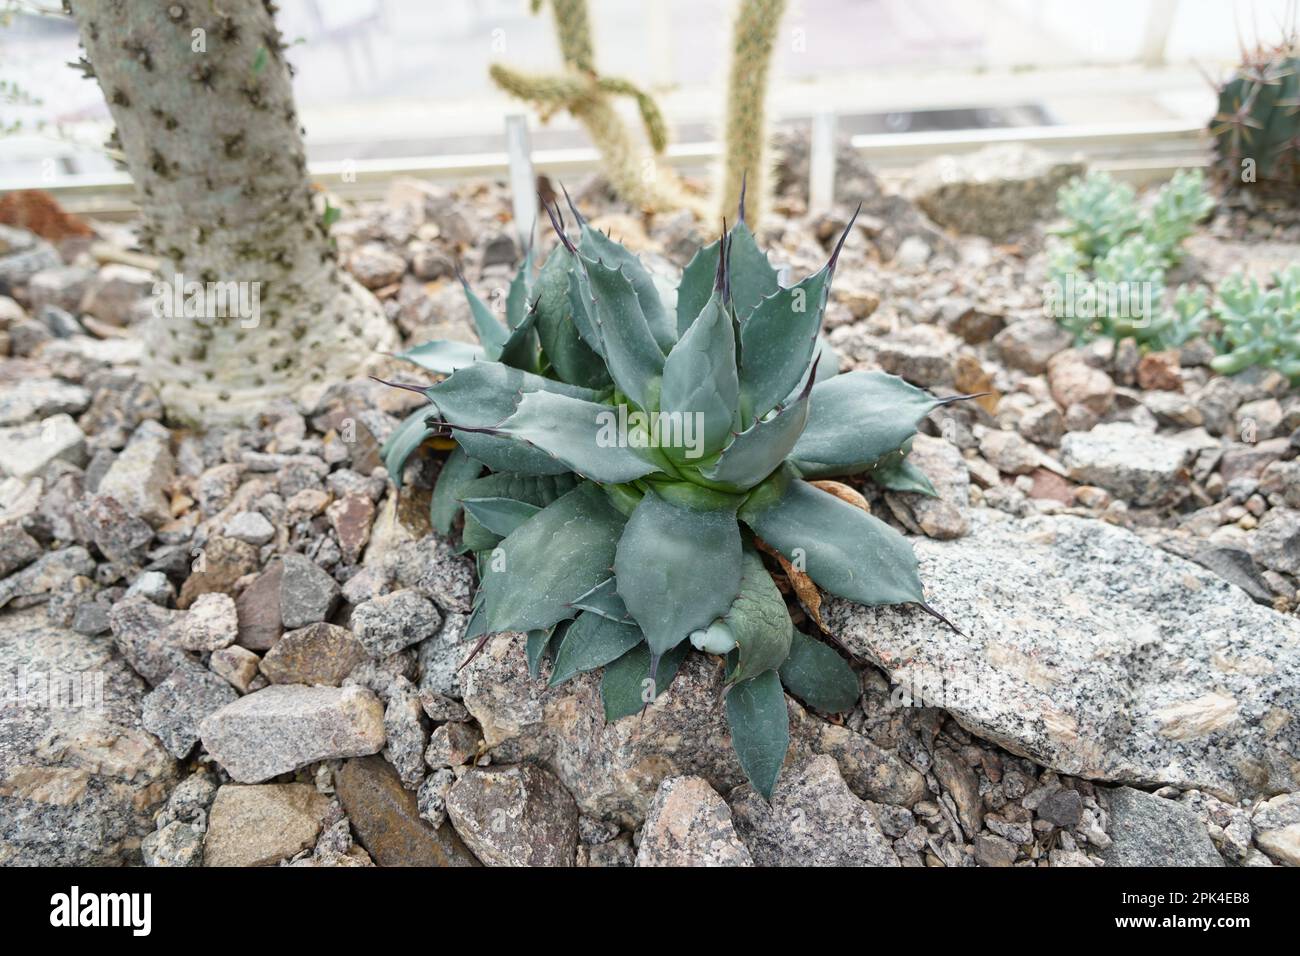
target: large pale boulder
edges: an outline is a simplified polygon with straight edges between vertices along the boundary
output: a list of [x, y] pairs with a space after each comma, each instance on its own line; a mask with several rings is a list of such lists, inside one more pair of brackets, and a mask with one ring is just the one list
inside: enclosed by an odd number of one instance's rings
[[0, 680], [6, 681], [0, 694], [0, 865], [89, 866], [140, 863], [140, 841], [154, 829], [152, 815], [177, 780], [176, 763], [160, 741], [141, 726], [141, 702], [148, 688], [107, 640], [90, 638], [48, 623], [43, 607], [0, 615]]
[[1167, 785], [1204, 790], [1231, 801], [1300, 789], [1300, 622], [1252, 602], [1248, 595], [1205, 568], [1148, 545], [1132, 533], [1103, 522], [1068, 516], [1016, 519], [983, 508], [973, 513], [971, 535], [951, 542], [914, 540], [928, 599], [961, 630], [955, 633], [914, 607], [865, 608], [836, 598], [822, 603], [826, 626], [851, 652], [884, 668], [905, 696], [946, 708], [972, 732], [1066, 774], [1147, 786]]

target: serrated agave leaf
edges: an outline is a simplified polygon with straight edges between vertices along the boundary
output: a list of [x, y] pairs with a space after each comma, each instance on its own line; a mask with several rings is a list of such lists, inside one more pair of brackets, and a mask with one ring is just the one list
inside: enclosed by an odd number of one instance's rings
[[494, 361], [499, 358], [502, 349], [509, 337], [509, 329], [499, 321], [490, 308], [474, 293], [464, 275], [458, 272], [458, 277], [470, 309], [471, 318], [480, 341], [489, 359]]
[[488, 625], [492, 631], [544, 629], [574, 615], [573, 602], [608, 577], [625, 521], [596, 484], [583, 483], [539, 512], [504, 539], [482, 563], [481, 586]]
[[[436, 407], [443, 420], [453, 425], [472, 428], [489, 428], [497, 425], [512, 414], [520, 395], [537, 391], [552, 392], [590, 401], [598, 396], [593, 391], [542, 377], [495, 362], [482, 362], [460, 369], [448, 378], [426, 390], [426, 394]], [[509, 437], [460, 431], [455, 436], [468, 455], [496, 471], [536, 475], [558, 474], [568, 470], [548, 455]]]
[[812, 389], [809, 419], [789, 458], [804, 477], [815, 478], [863, 472], [881, 458], [899, 448], [914, 435], [919, 422], [941, 402], [922, 390], [909, 385], [899, 377], [878, 372], [852, 371], [819, 383]]
[[499, 472], [478, 478], [464, 486], [460, 498], [479, 498], [500, 497], [526, 502], [542, 509], [577, 486], [579, 480], [571, 474], [535, 476]]
[[557, 650], [548, 686], [556, 686], [579, 674], [601, 667], [616, 660], [643, 641], [641, 631], [635, 625], [617, 622], [590, 611], [583, 611], [571, 624]]
[[728, 610], [740, 591], [742, 557], [741, 539], [733, 511], [695, 511], [669, 504], [652, 491], [643, 496], [623, 530], [614, 561], [617, 590], [635, 621], [639, 624], [653, 653], [659, 656], [683, 641], [691, 632], [707, 626]]
[[590, 347], [604, 362], [606, 353], [600, 327], [597, 321], [594, 297], [589, 279], [584, 269], [576, 267], [568, 273], [568, 293], [571, 310], [571, 315], [581, 341]]
[[[570, 283], [576, 284], [574, 256], [559, 245], [547, 259], [540, 273], [535, 287], [537, 320], [537, 329], [541, 346], [555, 373], [562, 381], [599, 390], [607, 388], [612, 383], [603, 361], [582, 338], [574, 317], [574, 306], [570, 294]], [[585, 308], [583, 318], [587, 321]]]
[[432, 494], [430, 514], [431, 524], [441, 535], [449, 534], [456, 517], [461, 511], [460, 497], [464, 488], [481, 474], [484, 466], [479, 462], [469, 457], [459, 445], [448, 455], [439, 474]]
[[[663, 414], [683, 416], [682, 420], [699, 422], [701, 446], [695, 451], [707, 455], [721, 450], [730, 435], [737, 409], [738, 389], [734, 332], [731, 316], [719, 296], [715, 295], [709, 301], [696, 320], [676, 344], [664, 364], [659, 410]], [[669, 447], [668, 452], [676, 459], [686, 458], [690, 450]]]
[[777, 270], [771, 266], [766, 255], [758, 246], [756, 239], [746, 223], [739, 221], [729, 232], [729, 270], [732, 305], [743, 324], [761, 300], [775, 294], [780, 288]]
[[699, 249], [685, 268], [677, 291], [676, 318], [678, 336], [684, 335], [708, 303], [714, 292], [717, 271], [720, 242], [716, 241]]
[[594, 261], [584, 260], [585, 272], [594, 301], [591, 309], [607, 367], [617, 387], [641, 409], [648, 412], [657, 408], [664, 363], [664, 356], [653, 336], [642, 312], [630, 281], [621, 272]]
[[582, 227], [578, 248], [586, 258], [596, 260], [623, 273], [630, 283], [649, 329], [661, 352], [666, 354], [677, 340], [677, 329], [673, 318], [664, 307], [653, 276], [636, 255], [625, 247], [584, 223]]
[[541, 663], [544, 658], [554, 659], [555, 652], [572, 621], [559, 621], [552, 629], [541, 629], [528, 632], [526, 639], [526, 653], [529, 676], [534, 679], [539, 679]]
[[390, 478], [399, 490], [402, 486], [402, 473], [407, 460], [426, 439], [434, 434], [434, 429], [426, 425], [426, 419], [435, 413], [436, 409], [425, 406], [411, 413], [402, 421], [384, 443], [381, 449], [381, 454]]
[[575, 608], [593, 612], [614, 621], [631, 624], [632, 620], [623, 601], [617, 592], [616, 579], [612, 576], [574, 602]]
[[501, 542], [502, 536], [493, 533], [481, 525], [473, 515], [466, 512], [462, 532], [462, 550], [477, 553], [489, 551]]
[[533, 256], [531, 244], [523, 262], [511, 282], [506, 298], [506, 323], [509, 329], [517, 328], [528, 312], [528, 303]]
[[[814, 351], [813, 362], [814, 374], [810, 382], [814, 386], [832, 378], [840, 373], [842, 366], [842, 360], [840, 355], [823, 335], [819, 333]], [[785, 398], [779, 407], [784, 407], [792, 403], [809, 384], [806, 380]]]
[[753, 493], [739, 516], [753, 531], [827, 591], [863, 605], [924, 603], [922, 586], [917, 573], [917, 561], [906, 539], [879, 519], [803, 481], [780, 472], [770, 480], [772, 484]]
[[789, 655], [779, 668], [779, 676], [786, 689], [809, 706], [825, 713], [842, 713], [854, 707], [860, 695], [860, 687], [857, 675], [843, 658], [824, 643], [795, 630], [792, 635]]
[[743, 554], [740, 592], [727, 613], [720, 619], [734, 640], [737, 657], [736, 666], [728, 676], [727, 684], [735, 684], [757, 676], [765, 671], [778, 669], [789, 654], [793, 627], [785, 602], [755, 549], [746, 546]]
[[486, 352], [481, 345], [451, 340], [434, 340], [414, 347], [396, 356], [438, 374], [449, 375], [456, 370], [477, 362], [487, 360]]
[[465, 632], [461, 639], [462, 644], [479, 638], [488, 632], [486, 626], [486, 617], [483, 603], [481, 599], [481, 594], [476, 594], [469, 618], [466, 623]]
[[532, 392], [524, 395], [514, 413], [497, 428], [500, 433], [518, 439], [551, 456], [570, 470], [600, 483], [616, 484], [635, 480], [660, 470], [658, 454], [654, 449], [630, 447], [632, 436], [620, 433], [618, 410], [612, 406], [545, 392]]
[[690, 645], [684, 642], [664, 653], [659, 660], [655, 677], [651, 679], [651, 651], [644, 641], [605, 667], [601, 685], [601, 691], [606, 722], [611, 722], [638, 713], [668, 689], [690, 649]]
[[529, 503], [508, 498], [495, 497], [493, 498], [467, 498], [463, 500], [464, 508], [486, 529], [497, 536], [506, 537], [542, 509]]
[[832, 271], [828, 266], [791, 287], [782, 289], [758, 303], [741, 327], [740, 380], [743, 422], [748, 423], [759, 419], [794, 391], [803, 383], [814, 355]]
[[780, 680], [775, 670], [769, 670], [731, 688], [726, 697], [726, 708], [733, 746], [740, 764], [751, 784], [766, 799], [770, 799], [789, 746], [788, 712]]
[[759, 421], [735, 436], [713, 465], [700, 471], [705, 478], [743, 490], [751, 489], [774, 471], [792, 452], [809, 419], [811, 391], [805, 388], [804, 393], [770, 417]]
[[916, 465], [906, 458], [906, 454], [910, 449], [910, 438], [903, 448], [880, 459], [874, 467], [866, 473], [873, 482], [883, 488], [897, 492], [911, 492], [923, 494], [932, 497], [938, 497], [938, 493], [929, 479]]
[[535, 328], [537, 317], [535, 312], [529, 311], [511, 331], [500, 352], [500, 360], [503, 364], [529, 372], [536, 372], [538, 365], [539, 339]]

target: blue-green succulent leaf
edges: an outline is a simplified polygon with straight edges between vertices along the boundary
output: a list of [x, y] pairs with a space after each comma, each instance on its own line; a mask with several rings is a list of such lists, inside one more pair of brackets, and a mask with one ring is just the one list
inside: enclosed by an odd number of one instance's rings
[[[598, 397], [596, 392], [536, 375], [495, 362], [482, 362], [462, 368], [443, 381], [427, 389], [426, 394], [446, 423], [464, 428], [490, 428], [499, 424], [512, 414], [521, 394], [546, 391], [590, 401]], [[548, 455], [512, 438], [459, 430], [455, 437], [467, 454], [496, 471], [535, 475], [559, 474], [568, 469]]]
[[836, 595], [866, 605], [925, 603], [913, 549], [903, 536], [873, 516], [803, 481], [779, 474], [772, 479], [777, 486], [785, 480], [783, 493], [768, 495], [755, 492], [740, 513], [740, 517], [756, 534], [808, 575], [816, 584]]
[[641, 409], [648, 412], [657, 408], [664, 365], [664, 355], [654, 337], [642, 311], [631, 281], [619, 270], [591, 260], [583, 260], [594, 301], [592, 309], [607, 366], [616, 386]]
[[771, 266], [766, 255], [758, 246], [756, 239], [746, 223], [742, 221], [736, 223], [729, 233], [730, 246], [728, 252], [730, 284], [733, 307], [743, 324], [762, 299], [773, 295], [780, 289], [777, 270]]
[[511, 331], [500, 352], [500, 361], [504, 364], [530, 372], [537, 371], [539, 360], [539, 341], [536, 329], [537, 313], [530, 310]]
[[553, 502], [510, 534], [482, 561], [481, 588], [489, 627], [492, 631], [544, 629], [574, 615], [573, 602], [608, 577], [625, 521], [596, 484], [585, 483]]
[[525, 259], [510, 284], [506, 301], [506, 323], [509, 329], [516, 329], [525, 317], [528, 311], [528, 304], [533, 254], [531, 246], [525, 255]]
[[551, 631], [539, 629], [527, 633], [525, 646], [529, 676], [534, 679], [540, 678], [540, 666], [551, 636]]
[[765, 671], [778, 669], [789, 654], [793, 626], [784, 600], [754, 547], [745, 547], [742, 563], [742, 576], [740, 592], [730, 608], [719, 622], [734, 640], [737, 653], [736, 665], [727, 678], [727, 684], [735, 684], [757, 676]]
[[597, 317], [594, 297], [589, 279], [584, 269], [575, 266], [568, 274], [568, 295], [573, 322], [581, 340], [602, 359], [602, 365], [605, 359], [606, 351]]
[[549, 686], [556, 686], [579, 674], [601, 667], [616, 660], [643, 641], [642, 633], [635, 625], [617, 622], [590, 611], [584, 611], [574, 619], [556, 653]]
[[617, 590], [635, 621], [639, 624], [653, 653], [660, 655], [684, 641], [691, 632], [706, 626], [729, 609], [740, 591], [742, 564], [741, 539], [734, 512], [726, 510], [694, 511], [667, 503], [655, 493], [646, 493], [628, 520], [618, 544], [614, 562]]
[[715, 295], [671, 351], [664, 365], [660, 412], [689, 425], [691, 433], [699, 431], [694, 449], [673, 447], [665, 449], [676, 459], [700, 457], [720, 451], [730, 434], [737, 410], [738, 388], [734, 332], [731, 317], [720, 297]]
[[653, 276], [633, 252], [584, 223], [578, 246], [581, 254], [622, 272], [630, 283], [649, 329], [661, 352], [665, 354], [671, 349], [677, 338], [677, 331], [673, 318], [663, 306]]
[[817, 339], [830, 282], [831, 268], [827, 266], [794, 286], [782, 289], [759, 302], [741, 328], [740, 371], [743, 422], [749, 423], [762, 417], [801, 385], [806, 377], [817, 346]]
[[489, 359], [494, 361], [500, 357], [502, 349], [509, 337], [509, 330], [470, 287], [463, 274], [458, 274], [466, 299], [469, 305], [472, 321], [479, 339]]
[[726, 697], [726, 708], [733, 746], [741, 766], [750, 782], [759, 793], [769, 801], [789, 746], [788, 711], [780, 680], [776, 671], [768, 670], [731, 688]]
[[540, 511], [539, 507], [523, 501], [500, 497], [464, 498], [463, 504], [467, 512], [473, 516], [482, 526], [495, 535], [505, 537]]
[[689, 643], [684, 642], [664, 653], [659, 660], [656, 675], [651, 679], [651, 653], [648, 645], [643, 641], [604, 668], [601, 689], [606, 722], [611, 722], [640, 712], [669, 688], [690, 649]]
[[[575, 306], [570, 294], [572, 283], [574, 296], [581, 297], [577, 291], [576, 262], [573, 255], [558, 245], [543, 265], [535, 287], [538, 336], [545, 355], [556, 375], [563, 381], [598, 390], [606, 389], [612, 383], [603, 361], [582, 338], [575, 317]], [[585, 306], [582, 310], [582, 321], [590, 323]]]
[[915, 434], [919, 422], [940, 403], [932, 396], [895, 376], [877, 372], [852, 371], [816, 384], [812, 391], [809, 419], [789, 458], [804, 477], [814, 478], [857, 473], [865, 470], [884, 456], [898, 449]]
[[576, 608], [592, 612], [621, 623], [632, 623], [632, 619], [623, 601], [617, 592], [616, 580], [612, 575], [573, 603]]
[[487, 360], [486, 352], [481, 345], [451, 340], [434, 340], [412, 348], [396, 356], [438, 374], [449, 375], [458, 369], [477, 362]]
[[789, 654], [779, 669], [780, 678], [786, 689], [809, 706], [825, 713], [842, 713], [854, 707], [860, 695], [860, 687], [858, 677], [846, 661], [829, 646], [796, 630], [793, 634]]
[[413, 411], [402, 421], [384, 443], [381, 449], [381, 454], [390, 478], [399, 490], [402, 486], [402, 473], [408, 459], [424, 441], [435, 433], [433, 428], [426, 424], [426, 419], [436, 411], [428, 406]]
[[456, 517], [461, 511], [460, 500], [464, 487], [480, 476], [484, 465], [468, 456], [459, 445], [450, 452], [439, 474], [432, 494], [430, 514], [431, 524], [442, 536], [449, 533]]
[[719, 241], [715, 241], [699, 249], [685, 268], [677, 291], [676, 318], [678, 336], [683, 336], [709, 302], [714, 292], [718, 267]]
[[660, 470], [659, 457], [656, 449], [631, 447], [638, 434], [622, 434], [616, 407], [546, 392], [533, 392], [524, 395], [513, 414], [497, 428], [499, 433], [518, 439], [551, 456], [569, 470], [600, 483], [616, 484], [635, 480]]
[[910, 449], [911, 438], [902, 448], [882, 458], [866, 474], [875, 484], [886, 489], [897, 492], [912, 492], [938, 498], [938, 494], [929, 478], [905, 456]]
[[810, 414], [811, 391], [807, 389], [790, 404], [735, 436], [716, 461], [708, 468], [701, 469], [701, 474], [708, 480], [723, 483], [743, 490], [751, 488], [763, 480], [790, 455], [805, 427]]

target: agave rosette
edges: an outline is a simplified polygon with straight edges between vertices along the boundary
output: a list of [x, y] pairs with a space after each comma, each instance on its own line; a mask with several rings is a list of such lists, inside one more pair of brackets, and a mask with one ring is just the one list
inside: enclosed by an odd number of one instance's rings
[[770, 796], [790, 740], [783, 689], [825, 713], [848, 710], [860, 696], [857, 676], [835, 649], [795, 629], [781, 594], [765, 567], [756, 542], [760, 539], [826, 591], [865, 605], [925, 603], [915, 558], [905, 538], [874, 516], [812, 485], [810, 479], [866, 473], [888, 488], [933, 491], [905, 456], [918, 422], [942, 401], [886, 373], [836, 373], [838, 361], [818, 333], [844, 235], [823, 269], [784, 289], [743, 218], [719, 240], [699, 250], [682, 275], [674, 303], [635, 255], [578, 217], [578, 239], [569, 238], [558, 209], [548, 211], [561, 240], [535, 275], [528, 260], [509, 288], [504, 324], [465, 286], [481, 346], [435, 341], [403, 356], [448, 377], [423, 391], [432, 404], [411, 415], [385, 446], [386, 462], [397, 483], [408, 455], [429, 435], [449, 431], [457, 441], [434, 487], [434, 527], [447, 534], [463, 508], [463, 546], [476, 555], [480, 580], [468, 637], [523, 631], [533, 676], [549, 656], [551, 685], [600, 667], [606, 719], [636, 714], [667, 688], [691, 647], [726, 658], [726, 708], [740, 765], [758, 790]]

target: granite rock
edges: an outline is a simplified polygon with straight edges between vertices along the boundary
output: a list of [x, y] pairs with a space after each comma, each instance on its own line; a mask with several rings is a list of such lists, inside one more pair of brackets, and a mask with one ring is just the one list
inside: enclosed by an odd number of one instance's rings
[[159, 738], [170, 753], [179, 759], [187, 757], [199, 738], [198, 726], [205, 717], [238, 698], [238, 694], [227, 681], [197, 664], [186, 663], [175, 668], [144, 698], [141, 719], [142, 726]]
[[204, 865], [211, 867], [271, 866], [315, 845], [330, 804], [329, 798], [308, 784], [289, 783], [285, 784], [244, 785], [228, 784], [219, 788], [211, 808], [204, 848]]
[[416, 794], [405, 789], [392, 767], [379, 757], [364, 757], [346, 761], [335, 775], [336, 790], [359, 841], [380, 867], [411, 866], [475, 866], [479, 863], [448, 822], [434, 829], [421, 817]]
[[274, 685], [244, 696], [211, 714], [198, 727], [204, 748], [237, 782], [256, 783], [316, 761], [377, 753], [384, 745], [383, 707], [370, 691], [359, 687], [332, 688], [295, 685]]
[[1064, 774], [1148, 786], [1170, 785], [1204, 790], [1229, 800], [1296, 789], [1300, 730], [1289, 716], [1300, 708], [1300, 622], [1252, 602], [1247, 595], [1198, 565], [1151, 547], [1133, 534], [1103, 522], [1067, 516], [1015, 520], [993, 511], [975, 511], [970, 536], [947, 543], [919, 539], [914, 542], [928, 599], [961, 629], [955, 633], [913, 607], [864, 607], [829, 596], [821, 610], [828, 629], [850, 652], [880, 665], [904, 689], [925, 690], [925, 698], [946, 709], [969, 731]]
[[821, 754], [794, 766], [788, 762], [775, 786], [770, 803], [747, 783], [731, 793], [730, 802], [736, 831], [758, 866], [899, 866], [899, 860], [868, 806], [848, 789], [833, 759]]
[[48, 624], [42, 609], [0, 614], [0, 673], [29, 675], [24, 697], [0, 706], [0, 865], [97, 866], [140, 863], [140, 841], [155, 828], [151, 817], [177, 779], [176, 762], [155, 737], [140, 727], [141, 702], [148, 688], [108, 643]]
[[551, 773], [535, 765], [523, 764], [509, 767], [471, 768], [453, 785], [446, 798], [448, 815], [457, 832], [480, 861], [490, 866], [572, 866], [578, 837], [578, 810], [573, 798]]
[[648, 813], [636, 861], [636, 866], [693, 866], [720, 867], [753, 866], [753, 858], [736, 834], [730, 809], [720, 796], [700, 777], [671, 777], [662, 781]]
[[1183, 866], [1222, 867], [1223, 859], [1215, 849], [1204, 826], [1193, 812], [1177, 802], [1127, 787], [1121, 787], [1106, 793], [1109, 805], [1111, 845], [1101, 852], [1108, 866], [1123, 867]]
[[263, 673], [272, 684], [297, 684], [338, 686], [366, 656], [365, 650], [347, 629], [331, 624], [320, 622], [285, 633], [263, 657], [260, 666]]

